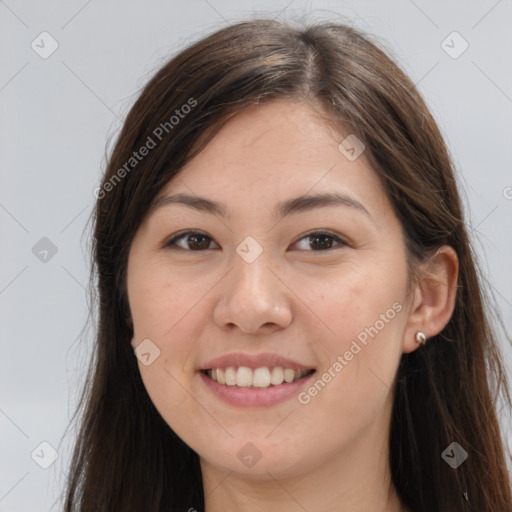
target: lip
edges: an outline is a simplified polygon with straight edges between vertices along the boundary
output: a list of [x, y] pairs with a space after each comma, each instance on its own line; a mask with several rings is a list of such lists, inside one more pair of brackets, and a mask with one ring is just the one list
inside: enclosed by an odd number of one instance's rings
[[203, 382], [211, 392], [221, 400], [233, 406], [249, 408], [268, 407], [280, 403], [297, 396], [302, 388], [305, 387], [316, 374], [316, 371], [296, 381], [289, 383], [285, 383], [275, 386], [271, 385], [270, 387], [264, 389], [244, 388], [220, 384], [211, 378], [203, 371], [199, 371], [198, 373]]
[[282, 357], [276, 354], [270, 353], [253, 354], [231, 353], [216, 358], [208, 362], [200, 367], [199, 370], [206, 370], [216, 368], [225, 368], [230, 366], [237, 367], [244, 366], [253, 369], [263, 367], [267, 367], [270, 369], [277, 366], [301, 370], [306, 370], [315, 369], [314, 367], [305, 365], [287, 358]]

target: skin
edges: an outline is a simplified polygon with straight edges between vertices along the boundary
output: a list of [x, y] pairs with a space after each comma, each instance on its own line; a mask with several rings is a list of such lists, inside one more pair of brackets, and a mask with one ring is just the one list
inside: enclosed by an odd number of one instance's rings
[[[226, 219], [179, 204], [163, 206], [148, 216], [133, 239], [128, 262], [128, 295], [134, 326], [133, 347], [149, 338], [161, 352], [149, 366], [138, 363], [149, 396], [169, 426], [200, 455], [207, 512], [223, 511], [394, 512], [404, 511], [391, 484], [388, 449], [393, 383], [402, 354], [418, 349], [413, 337], [419, 329], [429, 337], [441, 332], [453, 311], [458, 264], [453, 248], [443, 246], [428, 265], [423, 265], [423, 279], [417, 283], [409, 281], [402, 228], [377, 174], [369, 167], [364, 154], [350, 162], [337, 147], [350, 132], [334, 133], [308, 104], [276, 99], [257, 108], [251, 107], [230, 120], [198, 156], [165, 186], [160, 196], [182, 192], [222, 202], [231, 215]], [[317, 376], [328, 370], [366, 327], [373, 326], [396, 302], [403, 307], [306, 406], [294, 398], [267, 408], [238, 408], [218, 400], [200, 379], [196, 369], [209, 360], [228, 353], [277, 353], [317, 369]], [[293, 197], [333, 191], [344, 193], [361, 202], [369, 214], [349, 206], [330, 206], [292, 214], [279, 220], [271, 216], [276, 203]], [[247, 236], [253, 237], [264, 250], [253, 263], [247, 263], [235, 250]], [[249, 441], [261, 452], [261, 459], [250, 468], [241, 463], [236, 453]], [[178, 231], [198, 230], [210, 238], [195, 240], [185, 237], [177, 241], [174, 249], [164, 246]], [[332, 232], [347, 244], [329, 238], [319, 241], [308, 235], [320, 229]]]

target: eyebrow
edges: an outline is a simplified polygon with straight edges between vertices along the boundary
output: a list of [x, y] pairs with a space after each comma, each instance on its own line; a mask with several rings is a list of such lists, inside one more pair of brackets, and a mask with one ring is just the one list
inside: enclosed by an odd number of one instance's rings
[[[279, 219], [292, 214], [308, 211], [319, 208], [333, 206], [343, 206], [353, 208], [365, 214], [371, 218], [371, 215], [361, 202], [345, 194], [339, 193], [322, 193], [313, 195], [305, 195], [289, 199], [278, 203], [273, 211], [273, 215]], [[197, 211], [212, 214], [224, 218], [230, 217], [225, 205], [216, 201], [203, 197], [182, 193], [172, 195], [164, 196], [156, 200], [150, 209], [152, 213], [158, 209], [173, 204], [181, 204]]]

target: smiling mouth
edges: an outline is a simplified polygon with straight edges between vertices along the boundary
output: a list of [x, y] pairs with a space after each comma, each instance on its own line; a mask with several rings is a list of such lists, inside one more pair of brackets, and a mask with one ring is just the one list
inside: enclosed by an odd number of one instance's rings
[[252, 368], [241, 366], [237, 367], [231, 366], [226, 368], [217, 368], [202, 370], [202, 373], [220, 384], [234, 387], [254, 389], [265, 389], [274, 386], [295, 382], [308, 376], [315, 372], [315, 369], [303, 370], [288, 368], [277, 366], [270, 368], [266, 367]]

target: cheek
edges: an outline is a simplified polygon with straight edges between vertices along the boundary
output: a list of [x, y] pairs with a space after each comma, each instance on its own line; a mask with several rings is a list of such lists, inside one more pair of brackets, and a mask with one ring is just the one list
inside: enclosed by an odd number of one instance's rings
[[193, 369], [196, 346], [194, 340], [199, 339], [201, 327], [200, 317], [207, 313], [204, 309], [206, 301], [201, 299], [206, 293], [204, 280], [191, 283], [175, 272], [172, 275], [159, 265], [151, 265], [151, 269], [132, 274], [128, 289], [136, 343], [149, 338], [156, 346], [160, 355], [148, 366], [139, 361], [139, 369], [146, 389], [154, 405], [167, 422], [178, 432], [186, 433], [197, 414], [197, 405], [185, 389], [190, 387], [191, 370]]
[[191, 374], [195, 369], [195, 363], [197, 356], [197, 347], [196, 340], [200, 338], [208, 312], [208, 292], [216, 282], [207, 278], [191, 280], [187, 273], [169, 272], [166, 266], [154, 264], [145, 268], [140, 267], [130, 277], [128, 290], [134, 327], [135, 344], [149, 338], [158, 348], [159, 355], [149, 367], [139, 363], [139, 368], [146, 388], [157, 409], [163, 406], [162, 414], [171, 410], [186, 410], [190, 397], [183, 389], [183, 385], [188, 386]]
[[[358, 339], [364, 343], [365, 339], [371, 339], [378, 334], [380, 339], [390, 337], [382, 335], [396, 334], [401, 321], [395, 321], [403, 316], [398, 313], [404, 309], [402, 304], [404, 297], [406, 282], [406, 273], [398, 269], [393, 272], [373, 262], [346, 270], [337, 274], [333, 272], [328, 279], [321, 281], [314, 279], [302, 283], [300, 289], [309, 291], [306, 296], [302, 291], [305, 304], [311, 304], [311, 308], [324, 323], [326, 338], [335, 350], [349, 347], [352, 340]], [[371, 334], [367, 333], [370, 328]]]
[[185, 327], [189, 329], [198, 323], [190, 321], [200, 310], [201, 300], [207, 292], [209, 288], [207, 280], [200, 279], [191, 281], [176, 271], [171, 273], [163, 266], [155, 264], [133, 276], [129, 281], [128, 293], [136, 338], [147, 337], [157, 340], [180, 339], [176, 334]]
[[406, 281], [400, 274], [388, 275], [370, 269], [350, 274], [318, 294], [318, 309], [330, 331], [326, 337], [319, 336], [317, 345], [325, 362], [318, 377], [327, 384], [320, 383], [313, 389], [307, 390], [312, 404], [315, 400], [322, 411], [338, 411], [349, 423], [365, 421], [371, 422], [388, 397], [402, 352], [402, 337], [404, 326], [405, 308], [402, 303]]

